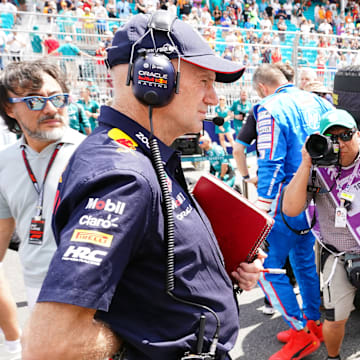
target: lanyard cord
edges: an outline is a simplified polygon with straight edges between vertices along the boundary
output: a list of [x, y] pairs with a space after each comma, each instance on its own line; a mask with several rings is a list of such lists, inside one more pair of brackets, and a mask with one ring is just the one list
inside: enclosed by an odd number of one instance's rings
[[26, 155], [25, 149], [25, 145], [21, 146], [22, 150], [22, 154], [25, 165], [29, 176], [38, 195], [37, 211], [36, 216], [41, 216], [42, 214], [42, 210], [44, 194], [44, 188], [45, 182], [52, 165], [54, 162], [56, 156], [63, 144], [64, 143], [58, 143], [55, 148], [50, 159], [45, 172], [43, 181], [41, 187], [40, 187], [32, 170], [29, 162]]

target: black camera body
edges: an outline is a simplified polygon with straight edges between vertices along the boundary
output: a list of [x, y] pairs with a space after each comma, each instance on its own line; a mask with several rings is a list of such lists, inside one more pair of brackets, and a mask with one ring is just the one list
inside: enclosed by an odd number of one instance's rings
[[306, 142], [305, 146], [312, 160], [312, 164], [322, 167], [327, 167], [337, 165], [339, 164], [340, 147], [338, 141], [332, 139], [328, 137], [318, 134], [312, 134]]

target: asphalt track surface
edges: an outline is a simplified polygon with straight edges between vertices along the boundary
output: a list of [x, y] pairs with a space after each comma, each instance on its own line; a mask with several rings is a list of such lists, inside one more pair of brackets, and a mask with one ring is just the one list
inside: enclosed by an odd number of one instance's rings
[[[288, 329], [278, 312], [271, 316], [262, 314], [263, 300], [263, 295], [261, 289], [257, 287], [249, 292], [245, 292], [238, 296], [238, 300], [240, 309], [240, 317], [239, 319], [241, 327], [236, 344], [231, 353], [234, 360], [266, 360], [274, 353], [280, 349], [282, 345], [277, 341], [276, 336], [277, 332]], [[20, 325], [23, 327], [29, 315], [29, 311], [26, 302], [26, 296], [23, 283], [21, 269], [17, 252], [9, 250], [4, 261], [4, 270], [9, 282], [16, 302], [18, 306], [18, 317]], [[350, 319], [347, 325], [345, 338], [342, 348], [342, 360], [360, 360], [360, 311], [354, 311], [351, 315]], [[309, 360], [323, 360], [327, 359], [325, 346], [322, 344], [319, 350], [305, 358]], [[195, 171], [191, 166], [187, 166], [185, 173], [187, 178], [192, 178], [196, 179], [203, 171]], [[254, 189], [250, 188], [250, 200], [254, 195]], [[300, 304], [302, 299], [298, 296]]]

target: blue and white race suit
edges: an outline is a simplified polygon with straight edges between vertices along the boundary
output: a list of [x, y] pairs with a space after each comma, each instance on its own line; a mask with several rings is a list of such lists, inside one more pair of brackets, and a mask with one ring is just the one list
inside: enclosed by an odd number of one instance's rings
[[[282, 268], [288, 255], [292, 265], [295, 276], [299, 285], [303, 302], [302, 311], [300, 309], [287, 275], [262, 274], [259, 282], [264, 292], [271, 303], [283, 316], [286, 322], [294, 329], [302, 329], [306, 322], [304, 315], [307, 319], [316, 320], [320, 318], [319, 308], [320, 304], [320, 286], [315, 264], [315, 255], [313, 250], [314, 238], [311, 232], [305, 235], [297, 235], [287, 227], [281, 217], [280, 210], [280, 195], [285, 186], [289, 183], [301, 162], [301, 149], [308, 135], [319, 130], [320, 116], [333, 108], [330, 103], [314, 94], [300, 90], [291, 84], [287, 84], [279, 87], [274, 94], [263, 99], [255, 108], [254, 112], [257, 122], [258, 143], [257, 148], [259, 153], [258, 164], [258, 198], [257, 205], [266, 211], [270, 211], [275, 219], [275, 223], [267, 239], [269, 244], [269, 254], [264, 264], [264, 268]], [[295, 229], [304, 229], [309, 227], [304, 212], [293, 218], [286, 217], [286, 221]]]

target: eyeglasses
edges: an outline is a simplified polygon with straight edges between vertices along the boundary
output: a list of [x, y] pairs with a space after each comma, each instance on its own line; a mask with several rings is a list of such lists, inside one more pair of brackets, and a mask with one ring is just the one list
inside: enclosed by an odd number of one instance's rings
[[61, 108], [69, 104], [69, 94], [56, 94], [49, 97], [37, 96], [30, 96], [19, 98], [9, 98], [9, 102], [12, 103], [16, 103], [25, 102], [29, 110], [38, 111], [43, 110], [46, 105], [47, 101], [49, 101], [57, 108]]
[[325, 136], [328, 136], [332, 139], [330, 140], [336, 141], [339, 139], [343, 141], [343, 142], [347, 142], [351, 140], [356, 131], [356, 129], [352, 129], [350, 130], [340, 134], [325, 134]]

